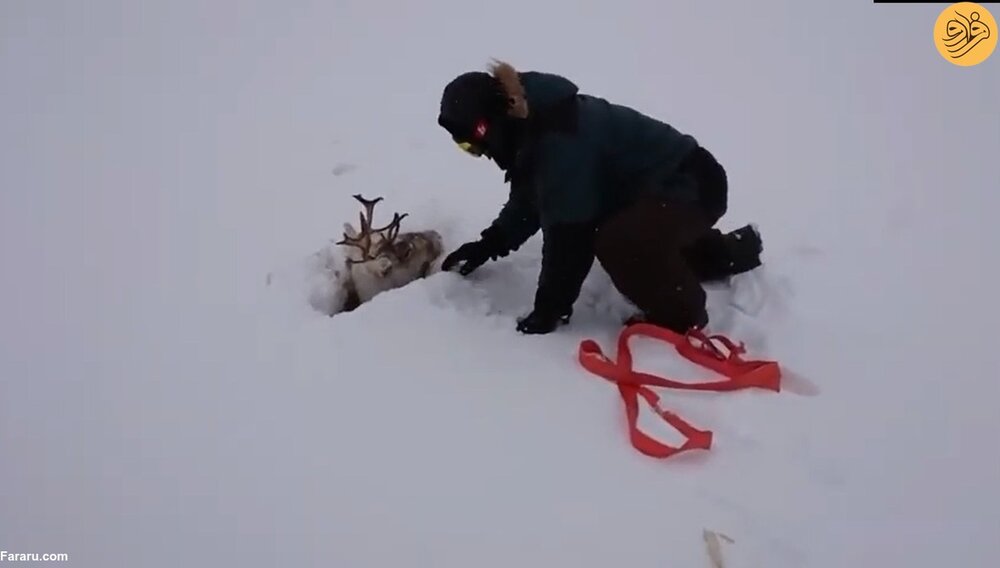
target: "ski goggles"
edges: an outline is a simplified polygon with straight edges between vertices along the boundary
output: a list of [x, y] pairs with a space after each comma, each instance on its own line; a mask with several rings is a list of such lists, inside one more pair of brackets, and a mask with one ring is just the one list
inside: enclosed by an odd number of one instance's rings
[[484, 150], [479, 146], [470, 142], [466, 141], [456, 141], [457, 146], [462, 150], [467, 153], [478, 158], [484, 154]]
[[475, 125], [467, 137], [457, 138], [459, 137], [452, 137], [460, 149], [469, 154], [477, 157], [482, 156], [485, 152], [484, 142], [488, 129], [488, 123], [484, 120], [479, 120]]

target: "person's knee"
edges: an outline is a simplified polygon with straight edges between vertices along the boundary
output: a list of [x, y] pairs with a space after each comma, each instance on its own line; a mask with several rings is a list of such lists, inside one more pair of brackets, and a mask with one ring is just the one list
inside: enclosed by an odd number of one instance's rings
[[707, 296], [704, 290], [698, 283], [685, 283], [677, 285], [671, 289], [662, 290], [648, 307], [639, 306], [647, 315], [648, 321], [682, 333], [693, 327], [701, 327], [707, 324]]
[[644, 248], [629, 251], [613, 250], [598, 259], [619, 291], [644, 312], [658, 315], [671, 320], [687, 320], [703, 312], [707, 296], [696, 276], [679, 253], [669, 249]]

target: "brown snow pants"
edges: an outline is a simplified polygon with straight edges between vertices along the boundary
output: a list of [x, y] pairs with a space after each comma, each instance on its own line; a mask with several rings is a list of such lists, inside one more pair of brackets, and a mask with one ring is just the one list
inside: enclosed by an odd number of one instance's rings
[[713, 227], [726, 209], [726, 176], [724, 170], [706, 150], [699, 149], [682, 164], [679, 175], [689, 176], [685, 182], [694, 181], [703, 199], [698, 203], [676, 202], [651, 194], [628, 206], [605, 222], [597, 231], [595, 246], [596, 257], [621, 293], [640, 309], [645, 320], [682, 333], [693, 327], [703, 327], [707, 322], [706, 295], [701, 282], [725, 276], [715, 253], [725, 246], [722, 233]]

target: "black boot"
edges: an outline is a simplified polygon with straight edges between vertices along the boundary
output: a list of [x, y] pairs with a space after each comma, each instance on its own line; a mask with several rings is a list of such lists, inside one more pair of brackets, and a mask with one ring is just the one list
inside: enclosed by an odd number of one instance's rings
[[685, 259], [702, 282], [722, 280], [734, 275], [749, 271], [761, 265], [762, 240], [755, 226], [747, 225], [728, 233], [724, 234], [714, 229], [694, 242], [684, 250]]
[[763, 250], [761, 236], [755, 225], [749, 224], [725, 235], [729, 252], [729, 266], [733, 275], [749, 271], [761, 265], [760, 256]]

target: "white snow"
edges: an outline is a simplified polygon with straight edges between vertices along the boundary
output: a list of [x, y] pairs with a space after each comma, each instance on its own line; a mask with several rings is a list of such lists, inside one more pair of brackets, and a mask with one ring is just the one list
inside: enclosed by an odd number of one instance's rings
[[[995, 288], [1000, 141], [1000, 54], [971, 69], [949, 65], [935, 52], [930, 31], [941, 6], [857, 3], [459, 2], [372, 3], [359, 0], [272, 2], [88, 2], [7, 0], [0, 13], [0, 550], [69, 554], [71, 566], [710, 566], [702, 531], [720, 532], [726, 567], [994, 566], [1000, 556], [1000, 425]], [[568, 76], [587, 91], [642, 109], [696, 135], [728, 168], [732, 191], [725, 229], [757, 221], [765, 238], [767, 267], [711, 294], [712, 326], [795, 371], [785, 392], [663, 393], [665, 405], [716, 436], [713, 450], [657, 462], [629, 446], [616, 388], [576, 364], [577, 344], [593, 337], [609, 352], [627, 307], [598, 268], [588, 281], [572, 324], [555, 334], [528, 338], [514, 333], [514, 318], [529, 310], [540, 253], [540, 240], [466, 278], [440, 273], [331, 320], [309, 307], [308, 258], [358, 215], [352, 193], [384, 196], [386, 209], [409, 212], [405, 229], [437, 228], [451, 248], [476, 235], [501, 206], [507, 191], [494, 164], [465, 157], [435, 124], [440, 88], [457, 73], [484, 67], [490, 57]], [[643, 367], [660, 372], [678, 368], [672, 351], [649, 341], [636, 348]]]

